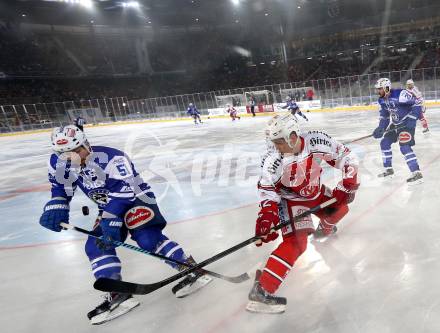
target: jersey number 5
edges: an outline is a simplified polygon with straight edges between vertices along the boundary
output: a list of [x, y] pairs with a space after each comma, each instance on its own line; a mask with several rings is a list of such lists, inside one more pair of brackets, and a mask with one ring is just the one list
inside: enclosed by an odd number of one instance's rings
[[127, 171], [125, 167], [125, 165], [121, 164], [122, 165], [117, 165], [116, 167], [118, 170], [121, 176], [125, 176], [127, 175]]

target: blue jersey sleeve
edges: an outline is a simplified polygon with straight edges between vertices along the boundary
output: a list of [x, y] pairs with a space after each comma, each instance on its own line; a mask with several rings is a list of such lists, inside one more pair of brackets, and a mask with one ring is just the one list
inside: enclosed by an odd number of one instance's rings
[[388, 126], [390, 122], [390, 114], [383, 101], [384, 100], [379, 99], [379, 104], [381, 107], [380, 111], [379, 112], [379, 127], [383, 129], [386, 129]]
[[52, 198], [59, 197], [67, 199], [69, 201], [71, 200], [77, 187], [77, 179], [71, 171], [70, 173], [70, 162], [60, 160], [56, 154], [52, 154], [49, 161], [48, 166], [48, 175], [49, 181], [51, 185], [51, 192]]
[[413, 105], [416, 103], [416, 99], [409, 91], [405, 90], [401, 90], [401, 91], [399, 95], [399, 104], [402, 105], [412, 106]]

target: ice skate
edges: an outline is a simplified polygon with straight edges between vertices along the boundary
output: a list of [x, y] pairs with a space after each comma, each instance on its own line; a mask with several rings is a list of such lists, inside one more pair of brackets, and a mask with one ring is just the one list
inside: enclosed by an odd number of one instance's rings
[[324, 228], [321, 223], [320, 223], [317, 228], [313, 235], [315, 239], [318, 239], [330, 236], [331, 235], [336, 233], [337, 231], [337, 227], [333, 225], [332, 227], [328, 228]]
[[431, 134], [430, 133], [429, 128], [424, 128], [426, 129], [423, 129], [422, 133], [425, 135]]
[[140, 302], [132, 297], [133, 296], [129, 294], [113, 293], [109, 293], [104, 296], [105, 297], [105, 301], [99, 305], [93, 310], [88, 313], [87, 316], [90, 321], [91, 325], [98, 325], [107, 322], [116, 318], [130, 311], [134, 308], [138, 306]]
[[174, 293], [177, 298], [182, 298], [187, 296], [196, 292], [214, 280], [212, 278], [200, 272], [196, 272], [194, 273], [188, 274], [185, 278], [172, 288], [172, 292]]
[[407, 179], [407, 184], [411, 186], [414, 185], [420, 184], [424, 182], [422, 173], [419, 171], [415, 171], [410, 178]]
[[385, 172], [379, 174], [378, 177], [381, 178], [388, 179], [392, 179], [394, 176], [394, 170], [391, 168], [387, 168], [385, 171]]
[[257, 269], [257, 272], [254, 284], [248, 296], [249, 301], [245, 309], [250, 312], [274, 314], [281, 313], [285, 312], [287, 302], [286, 298], [282, 297], [278, 297], [271, 294], [265, 291], [261, 286], [259, 282], [261, 271]]

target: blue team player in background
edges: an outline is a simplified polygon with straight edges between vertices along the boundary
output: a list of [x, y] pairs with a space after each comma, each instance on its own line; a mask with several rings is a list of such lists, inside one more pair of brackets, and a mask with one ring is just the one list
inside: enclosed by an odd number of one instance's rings
[[308, 121], [308, 118], [300, 111], [299, 107], [295, 101], [289, 96], [287, 96], [286, 99], [286, 105], [280, 108], [285, 109], [286, 109], [291, 112], [292, 115], [296, 117], [297, 113], [299, 115], [307, 121]]
[[189, 103], [189, 105], [187, 109], [187, 114], [191, 116], [194, 120], [194, 123], [197, 124], [197, 120], [200, 122], [198, 123], [202, 123], [200, 116], [200, 113], [196, 107], [193, 103]]
[[379, 126], [374, 130], [373, 135], [376, 139], [381, 139], [380, 145], [383, 159], [383, 164], [385, 168], [385, 172], [379, 174], [379, 177], [391, 177], [395, 174], [392, 165], [392, 152], [391, 145], [399, 141], [400, 149], [412, 174], [407, 180], [408, 185], [418, 184], [423, 182], [423, 177], [418, 164], [417, 158], [412, 148], [415, 144], [415, 130], [417, 121], [422, 111], [422, 107], [416, 103], [416, 99], [411, 93], [404, 89], [391, 89], [391, 81], [387, 78], [380, 78], [377, 82], [375, 86], [379, 94], [380, 116]]
[[74, 125], [77, 127], [82, 131], [84, 131], [84, 126], [86, 123], [85, 119], [81, 116], [79, 116], [74, 119]]
[[[123, 152], [113, 148], [102, 146], [90, 146], [82, 130], [73, 125], [53, 129], [51, 141], [54, 153], [50, 156], [49, 167], [49, 180], [51, 184], [51, 199], [45, 206], [39, 222], [42, 226], [56, 232], [62, 231], [61, 222], [69, 223], [69, 204], [78, 186], [99, 208], [99, 214], [94, 227], [95, 234], [104, 236], [102, 241], [89, 236], [85, 245], [85, 251], [91, 264], [95, 278], [103, 277], [121, 280], [121, 263], [116, 253], [113, 240], [123, 242], [129, 233], [141, 248], [192, 265], [196, 262], [182, 250], [178, 243], [167, 238], [162, 231], [167, 224], [160, 211], [150, 186], [142, 180], [131, 161]], [[104, 302], [88, 313], [91, 324], [99, 324], [113, 319], [129, 311], [140, 303], [130, 295], [125, 294], [109, 293]], [[177, 298], [191, 294], [213, 280], [199, 272], [189, 275], [172, 289]], [[186, 268], [175, 264], [166, 262], [174, 268], [180, 270]]]

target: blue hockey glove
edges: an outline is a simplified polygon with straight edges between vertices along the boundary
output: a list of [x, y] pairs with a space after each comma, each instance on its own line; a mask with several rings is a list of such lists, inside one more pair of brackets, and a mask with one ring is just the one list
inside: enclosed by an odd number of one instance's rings
[[41, 226], [56, 232], [60, 232], [63, 228], [60, 226], [60, 222], [69, 223], [69, 202], [65, 199], [60, 198], [58, 199], [52, 199], [45, 205], [43, 213], [40, 218], [39, 222]]
[[383, 137], [385, 131], [384, 130], [382, 127], [377, 127], [373, 132], [373, 136], [375, 139], [379, 139]]
[[124, 223], [123, 219], [115, 217], [116, 218], [102, 218], [100, 222], [100, 226], [102, 231], [102, 239], [96, 239], [96, 243], [99, 249], [104, 250], [109, 250], [117, 247], [118, 245], [114, 244], [113, 241], [123, 242], [122, 227]]

